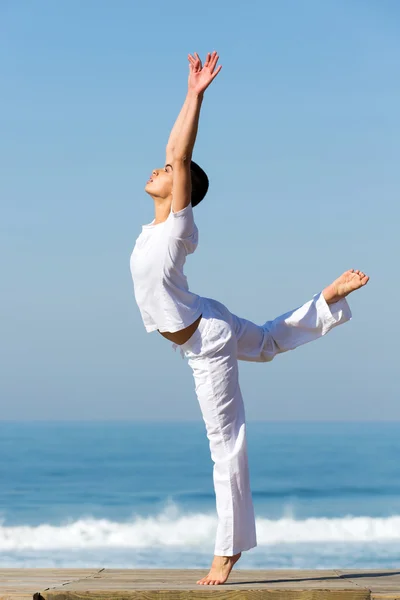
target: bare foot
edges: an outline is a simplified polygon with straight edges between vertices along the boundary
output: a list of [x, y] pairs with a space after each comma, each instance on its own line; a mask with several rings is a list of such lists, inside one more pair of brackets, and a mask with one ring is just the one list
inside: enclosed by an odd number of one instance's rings
[[210, 571], [207, 576], [197, 581], [196, 583], [202, 585], [214, 585], [223, 584], [227, 580], [232, 569], [235, 563], [240, 559], [241, 553], [231, 556], [214, 556], [213, 562]]
[[323, 290], [323, 294], [325, 299], [328, 304], [332, 304], [338, 301], [354, 291], [366, 285], [369, 280], [369, 276], [365, 275], [362, 271], [350, 269], [341, 275], [341, 276]]

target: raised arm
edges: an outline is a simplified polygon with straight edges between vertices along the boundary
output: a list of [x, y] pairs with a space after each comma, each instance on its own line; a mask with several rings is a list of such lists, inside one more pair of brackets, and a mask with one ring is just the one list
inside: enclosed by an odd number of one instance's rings
[[191, 192], [190, 164], [197, 133], [200, 113], [204, 92], [223, 67], [216, 67], [219, 58], [216, 52], [207, 55], [204, 67], [197, 53], [193, 56], [189, 54], [189, 70], [188, 93], [184, 104], [172, 131], [167, 148], [167, 162], [173, 167], [173, 190], [172, 211], [177, 212], [185, 208], [190, 204]]
[[185, 101], [179, 114], [175, 122], [170, 134], [166, 149], [166, 164], [172, 164], [174, 152], [177, 140], [179, 136], [185, 116], [186, 116], [189, 102], [189, 94], [185, 97]]

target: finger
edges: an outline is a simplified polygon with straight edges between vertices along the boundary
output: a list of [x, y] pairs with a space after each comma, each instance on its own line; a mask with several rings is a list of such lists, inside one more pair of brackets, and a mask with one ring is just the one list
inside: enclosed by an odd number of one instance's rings
[[219, 55], [215, 52], [214, 52], [211, 58], [209, 66], [209, 67], [212, 73], [213, 72], [215, 68], [219, 58]]
[[204, 67], [208, 67], [210, 62], [211, 56], [211, 55], [208, 51], [204, 65]]
[[196, 59], [190, 54], [189, 53], [188, 58], [189, 62], [194, 66], [196, 63]]
[[195, 63], [194, 61], [193, 66], [196, 71], [200, 71], [201, 69], [201, 62], [197, 59], [195, 59]]
[[211, 68], [213, 67], [213, 65], [215, 58], [217, 54], [216, 51], [214, 51], [210, 54], [210, 58], [208, 62], [208, 67]]
[[219, 65], [215, 72], [212, 75], [212, 80], [218, 75], [222, 68], [222, 65]]
[[201, 61], [198, 59], [192, 56], [191, 57], [191, 63], [195, 72], [197, 72], [201, 71]]
[[198, 62], [200, 66], [200, 70], [202, 67], [202, 63], [200, 58], [198, 54], [197, 53], [196, 51], [194, 54], [197, 59]]

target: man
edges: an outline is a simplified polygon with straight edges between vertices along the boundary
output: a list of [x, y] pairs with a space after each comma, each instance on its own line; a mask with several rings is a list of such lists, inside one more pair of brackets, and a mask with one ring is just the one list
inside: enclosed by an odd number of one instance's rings
[[160, 334], [180, 347], [193, 371], [196, 390], [206, 428], [214, 467], [213, 474], [218, 520], [215, 553], [210, 572], [198, 584], [215, 585], [224, 583], [241, 553], [256, 546], [255, 522], [249, 478], [244, 407], [238, 380], [238, 360], [269, 362], [277, 355], [325, 335], [334, 327], [349, 320], [351, 315], [345, 296], [368, 283], [369, 277], [359, 270], [349, 270], [301, 307], [260, 326], [232, 314], [223, 304], [190, 292], [183, 269], [187, 254], [193, 253], [198, 244], [198, 231], [193, 218], [193, 209], [204, 197], [209, 186], [205, 172], [192, 160], [204, 92], [221, 70], [217, 65], [219, 56], [214, 52], [207, 54], [204, 67], [197, 53], [189, 56], [189, 76], [187, 97], [171, 133], [166, 150], [166, 163], [163, 168], [154, 170], [144, 189], [154, 200], [155, 217], [152, 223], [143, 226], [131, 256], [131, 268], [136, 298], [147, 332], [158, 330]]

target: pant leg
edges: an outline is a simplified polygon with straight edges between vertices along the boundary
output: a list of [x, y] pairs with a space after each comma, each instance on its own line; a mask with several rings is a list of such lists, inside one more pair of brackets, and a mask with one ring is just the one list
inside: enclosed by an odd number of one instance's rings
[[213, 475], [218, 521], [214, 555], [230, 556], [257, 546], [254, 513], [250, 487], [244, 403], [239, 385], [236, 338], [232, 326], [232, 316], [224, 306], [214, 301], [209, 301], [208, 308], [203, 311], [203, 318], [197, 331], [187, 343], [182, 347], [194, 374], [196, 392], [204, 420], [212, 458], [214, 462]]
[[237, 341], [238, 360], [261, 362], [271, 361], [277, 354], [292, 350], [302, 345], [317, 339], [326, 334], [333, 328], [351, 319], [350, 308], [345, 298], [329, 306], [326, 302], [321, 292], [304, 305], [260, 326], [246, 320], [233, 315], [233, 325]]

